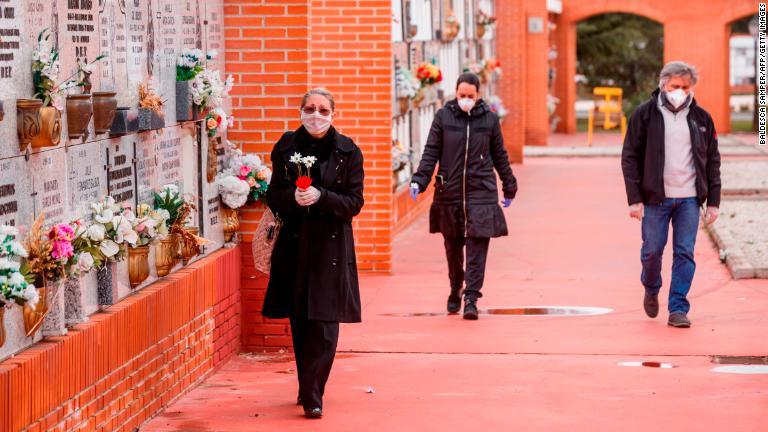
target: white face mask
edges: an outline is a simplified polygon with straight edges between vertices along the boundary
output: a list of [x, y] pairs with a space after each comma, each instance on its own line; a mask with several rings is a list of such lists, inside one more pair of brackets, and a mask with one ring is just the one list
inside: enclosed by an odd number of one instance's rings
[[[677, 89], [671, 92], [666, 92], [666, 97], [669, 102], [677, 109], [684, 103], [685, 103], [689, 96], [683, 89]], [[692, 97], [692, 91], [691, 94]]]
[[475, 100], [474, 100], [470, 98], [462, 98], [458, 100], [458, 103], [461, 109], [466, 112], [470, 112], [475, 105]]
[[332, 119], [332, 115], [325, 116], [321, 115], [317, 110], [313, 114], [309, 114], [301, 113], [301, 119], [302, 123], [305, 128], [310, 134], [317, 135], [321, 134], [325, 132], [330, 128]]

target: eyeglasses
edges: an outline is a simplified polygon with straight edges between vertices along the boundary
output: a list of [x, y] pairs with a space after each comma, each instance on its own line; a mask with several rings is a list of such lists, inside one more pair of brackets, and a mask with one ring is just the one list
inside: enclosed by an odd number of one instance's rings
[[306, 106], [301, 110], [304, 114], [309, 115], [313, 115], [316, 111], [318, 112], [323, 116], [327, 116], [331, 114], [332, 112], [331, 110], [325, 107], [320, 106], [322, 107], [317, 108], [314, 106]]

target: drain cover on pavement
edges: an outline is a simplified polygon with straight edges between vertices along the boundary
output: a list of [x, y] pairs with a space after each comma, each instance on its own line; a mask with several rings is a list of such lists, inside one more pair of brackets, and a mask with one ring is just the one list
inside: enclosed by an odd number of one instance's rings
[[768, 365], [763, 366], [761, 365], [730, 365], [728, 366], [723, 366], [715, 367], [710, 371], [718, 373], [743, 374], [768, 374]]
[[645, 367], [652, 368], [669, 369], [678, 367], [670, 363], [660, 362], [645, 362], [634, 361], [630, 362], [623, 362], [619, 363], [620, 366], [631, 367]]
[[741, 365], [768, 365], [768, 356], [712, 356], [712, 362], [718, 364]]
[[613, 309], [598, 307], [555, 306], [536, 306], [532, 307], [504, 308], [496, 308], [488, 309], [485, 313], [492, 315], [558, 315], [562, 316], [581, 315], [585, 315], [589, 316], [607, 314], [613, 311]]

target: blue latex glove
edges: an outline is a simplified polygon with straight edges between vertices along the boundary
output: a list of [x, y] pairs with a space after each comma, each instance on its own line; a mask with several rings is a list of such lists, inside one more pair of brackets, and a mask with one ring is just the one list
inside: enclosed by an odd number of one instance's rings
[[503, 207], [506, 208], [510, 207], [511, 203], [512, 203], [512, 199], [508, 198], [505, 198], [502, 202]]
[[412, 200], [416, 201], [419, 193], [420, 193], [420, 188], [418, 184], [416, 183], [411, 183], [410, 186], [410, 196]]

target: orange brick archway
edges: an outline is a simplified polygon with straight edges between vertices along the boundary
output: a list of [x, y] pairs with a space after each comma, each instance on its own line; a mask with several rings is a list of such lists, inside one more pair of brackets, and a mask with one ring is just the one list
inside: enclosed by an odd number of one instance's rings
[[554, 38], [558, 51], [555, 94], [560, 100], [556, 113], [562, 120], [557, 127], [559, 132], [576, 133], [576, 121], [574, 104], [576, 100], [576, 85], [574, 79], [576, 72], [576, 23], [593, 16], [608, 13], [631, 13], [657, 21], [664, 26], [664, 61], [682, 60], [696, 65], [700, 72], [700, 80], [696, 90], [696, 98], [714, 117], [716, 127], [721, 133], [730, 131], [729, 41], [731, 34], [731, 24], [738, 19], [757, 13], [757, 3], [750, 0], [710, 0], [703, 2], [696, 0], [678, 0], [671, 8], [668, 0], [626, 0], [620, 1], [564, 0], [562, 13], [557, 17]]

